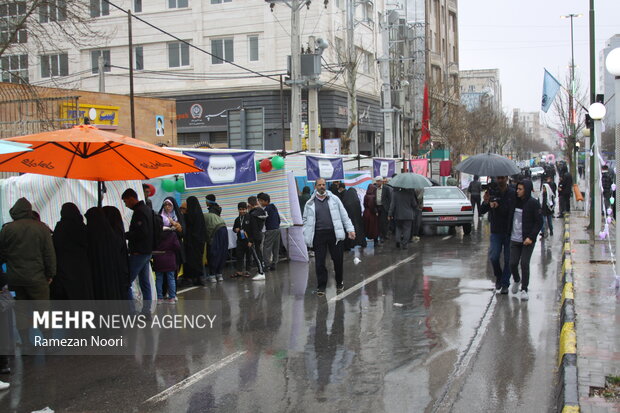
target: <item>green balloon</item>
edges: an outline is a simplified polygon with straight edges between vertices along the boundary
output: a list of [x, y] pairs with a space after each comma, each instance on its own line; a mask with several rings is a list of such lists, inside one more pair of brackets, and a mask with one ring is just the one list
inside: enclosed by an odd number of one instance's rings
[[180, 193], [184, 193], [185, 191], [185, 183], [183, 179], [180, 179], [175, 182], [175, 187], [176, 191]]
[[175, 189], [175, 182], [171, 180], [167, 179], [163, 179], [165, 180], [162, 180], [162, 189], [166, 192], [173, 192]]
[[261, 168], [260, 170], [260, 161], [257, 160], [256, 162], [255, 160], [256, 172], [260, 172]]
[[272, 157], [271, 161], [273, 168], [277, 170], [283, 168], [285, 164], [285, 161], [283, 157], [279, 156], [276, 156]]

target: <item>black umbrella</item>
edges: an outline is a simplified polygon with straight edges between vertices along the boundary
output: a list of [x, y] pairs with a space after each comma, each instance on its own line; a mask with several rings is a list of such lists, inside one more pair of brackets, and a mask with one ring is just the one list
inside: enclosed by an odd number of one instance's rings
[[500, 155], [489, 153], [484, 154], [480, 154], [469, 157], [456, 166], [456, 170], [473, 175], [486, 176], [511, 176], [520, 173], [520, 171], [514, 161]]

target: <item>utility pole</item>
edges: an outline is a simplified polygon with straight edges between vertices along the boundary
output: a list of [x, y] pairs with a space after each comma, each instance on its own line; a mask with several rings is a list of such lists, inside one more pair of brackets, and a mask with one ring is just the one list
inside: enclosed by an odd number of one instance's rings
[[99, 92], [101, 93], [105, 93], [105, 83], [104, 70], [105, 64], [103, 56], [100, 51], [100, 54], [98, 58], [98, 64], [99, 84]]
[[132, 15], [131, 10], [128, 10], [128, 33], [129, 55], [129, 72], [130, 94], [130, 111], [131, 133], [131, 137], [135, 138], [135, 117], [134, 94], [134, 78], [133, 80], [134, 70], [133, 45], [132, 38]]
[[358, 153], [358, 120], [357, 97], [356, 85], [357, 67], [357, 63], [354, 39], [355, 17], [355, 0], [347, 0], [347, 14], [346, 18], [347, 28], [347, 71], [348, 109], [347, 114], [349, 137], [350, 141], [349, 148], [350, 153]]
[[[315, 152], [320, 153], [321, 151], [319, 135], [318, 103], [318, 90], [319, 86], [317, 82], [316, 83], [317, 78], [311, 78], [308, 87], [308, 129], [309, 133], [308, 140], [308, 148], [310, 152]], [[308, 48], [311, 53], [315, 53], [316, 47], [314, 35], [309, 37]]]
[[391, 100], [391, 90], [389, 64], [390, 60], [389, 49], [389, 13], [384, 13], [384, 22], [381, 22], [381, 27], [383, 54], [379, 61], [379, 66], [382, 84], [382, 95], [383, 107], [382, 109], [384, 121], [384, 132], [383, 136], [384, 142], [382, 155], [390, 158], [394, 156], [393, 133], [393, 110]]
[[[595, 103], [596, 87], [596, 65], [595, 50], [595, 23], [594, 0], [590, 0], [589, 9], [589, 31], [590, 83], [590, 102], [591, 104]], [[596, 155], [590, 157], [590, 221], [589, 228], [593, 229], [595, 225], [595, 176], [598, 172], [595, 168], [595, 161]], [[591, 140], [594, 139], [595, 132], [593, 126], [590, 130]], [[590, 147], [585, 150], [589, 151]]]

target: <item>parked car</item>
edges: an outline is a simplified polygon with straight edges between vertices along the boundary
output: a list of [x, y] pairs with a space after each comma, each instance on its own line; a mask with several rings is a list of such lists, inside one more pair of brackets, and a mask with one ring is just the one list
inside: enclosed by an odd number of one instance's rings
[[473, 210], [469, 200], [462, 190], [457, 187], [449, 186], [436, 186], [424, 188], [424, 205], [422, 215], [422, 225], [432, 227], [446, 226], [453, 227], [461, 226], [465, 235], [471, 233], [473, 221]]
[[542, 167], [531, 167], [530, 170], [531, 178], [533, 179], [540, 178], [544, 173], [544, 168]]

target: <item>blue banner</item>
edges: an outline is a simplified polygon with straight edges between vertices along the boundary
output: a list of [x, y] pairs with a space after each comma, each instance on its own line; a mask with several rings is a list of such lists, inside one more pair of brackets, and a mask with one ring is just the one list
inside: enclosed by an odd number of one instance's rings
[[545, 68], [543, 87], [543, 91], [541, 104], [541, 108], [546, 114], [554, 100], [561, 86], [560, 82], [558, 82]]
[[395, 172], [395, 159], [383, 159], [373, 158], [373, 177], [377, 177], [380, 176], [384, 178], [388, 178], [392, 176]]
[[342, 158], [322, 158], [310, 156], [306, 156], [306, 161], [307, 179], [310, 181], [316, 181], [317, 179], [322, 178], [328, 181], [333, 180], [340, 180], [344, 179], [344, 167]]
[[185, 173], [185, 184], [186, 188], [197, 188], [253, 182], [257, 180], [254, 156], [255, 151], [223, 153], [211, 153], [188, 151], [182, 153], [195, 158], [195, 165], [203, 169], [203, 172], [189, 173]]

